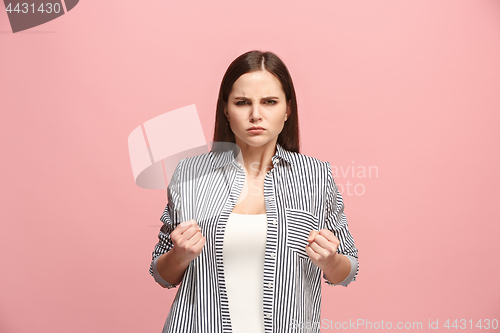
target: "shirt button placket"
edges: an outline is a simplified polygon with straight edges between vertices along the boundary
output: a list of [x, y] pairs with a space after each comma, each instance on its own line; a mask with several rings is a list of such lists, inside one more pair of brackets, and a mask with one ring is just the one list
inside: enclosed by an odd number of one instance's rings
[[[272, 194], [271, 196], [267, 197], [266, 200], [268, 205], [271, 205], [275, 198]], [[273, 283], [271, 281], [264, 286], [270, 289], [274, 288], [273, 287]], [[268, 313], [264, 315], [267, 320], [271, 320], [272, 319], [272, 315], [271, 313]], [[278, 223], [277, 219], [273, 219], [271, 222], [274, 227], [276, 227]], [[271, 252], [270, 255], [272, 259], [275, 259], [276, 258], [276, 254], [275, 252]], [[271, 178], [274, 170], [273, 168], [269, 174], [269, 175]]]

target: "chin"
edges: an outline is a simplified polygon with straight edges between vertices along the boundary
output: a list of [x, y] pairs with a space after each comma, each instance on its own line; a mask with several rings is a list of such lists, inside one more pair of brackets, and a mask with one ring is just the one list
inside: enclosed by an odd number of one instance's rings
[[255, 148], [264, 146], [268, 144], [274, 140], [270, 139], [267, 135], [265, 136], [258, 136], [250, 137], [245, 137], [245, 140], [240, 139], [242, 138], [237, 137], [236, 144], [241, 145], [253, 147]]
[[263, 141], [255, 142], [245, 142], [246, 145], [250, 146], [255, 148], [262, 147], [269, 144], [271, 142], [267, 140], [261, 140]]

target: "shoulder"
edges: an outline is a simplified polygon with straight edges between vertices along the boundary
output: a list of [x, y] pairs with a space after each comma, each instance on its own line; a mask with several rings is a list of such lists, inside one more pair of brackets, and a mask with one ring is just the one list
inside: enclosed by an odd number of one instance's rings
[[202, 154], [186, 158], [180, 160], [177, 167], [179, 169], [178, 172], [182, 174], [191, 173], [197, 173], [205, 171], [211, 169], [212, 163], [211, 164], [212, 158], [212, 152]]
[[211, 159], [212, 152], [209, 152], [201, 154], [182, 159], [179, 163], [183, 163], [182, 164], [187, 166], [192, 165], [194, 165], [208, 161]]
[[325, 170], [330, 169], [330, 163], [327, 161], [323, 161], [317, 158], [303, 154], [299, 153], [293, 152], [288, 151], [290, 158], [295, 166], [299, 168], [309, 168]]

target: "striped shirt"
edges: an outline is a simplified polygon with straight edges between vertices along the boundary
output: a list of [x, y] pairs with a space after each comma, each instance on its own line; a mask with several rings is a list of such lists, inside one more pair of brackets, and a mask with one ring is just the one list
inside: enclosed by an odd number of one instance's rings
[[[359, 269], [357, 260], [358, 254], [345, 217], [343, 199], [334, 181], [330, 164], [305, 155], [285, 150], [277, 142], [275, 154], [272, 158], [273, 168], [266, 175], [264, 181], [264, 193], [267, 221], [267, 236], [264, 262], [263, 289], [263, 315], [265, 332], [289, 332], [299, 327], [312, 326], [311, 332], [319, 332], [321, 297], [321, 270], [312, 263], [305, 250], [310, 231], [326, 228], [333, 232], [340, 242], [337, 252], [347, 256], [351, 263], [351, 273], [341, 284], [345, 286], [356, 278]], [[181, 222], [193, 219], [198, 223], [206, 240], [203, 250], [187, 267], [164, 325], [163, 333], [201, 332], [205, 333], [232, 332], [223, 265], [223, 244], [225, 228], [229, 217], [240, 196], [245, 180], [245, 171], [235, 158], [232, 150], [212, 152], [180, 160], [167, 189], [168, 203], [160, 219], [163, 223], [158, 236], [159, 240], [155, 247], [149, 273], [169, 288], [177, 287], [166, 282], [159, 275], [156, 268], [156, 259], [174, 247], [169, 235]], [[334, 285], [325, 279], [324, 273], [323, 278], [327, 284]]]

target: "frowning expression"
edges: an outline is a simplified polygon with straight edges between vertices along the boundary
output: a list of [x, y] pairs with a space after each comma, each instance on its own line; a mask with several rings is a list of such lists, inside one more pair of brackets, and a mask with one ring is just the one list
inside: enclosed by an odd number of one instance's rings
[[[278, 136], [284, 127], [284, 123], [290, 114], [290, 110], [281, 84], [277, 77], [267, 71], [257, 71], [244, 74], [237, 79], [233, 85], [227, 104], [224, 110], [236, 139], [236, 144], [242, 148], [246, 145], [256, 147], [268, 144], [275, 144]], [[262, 130], [249, 130], [253, 127], [260, 127]]]

